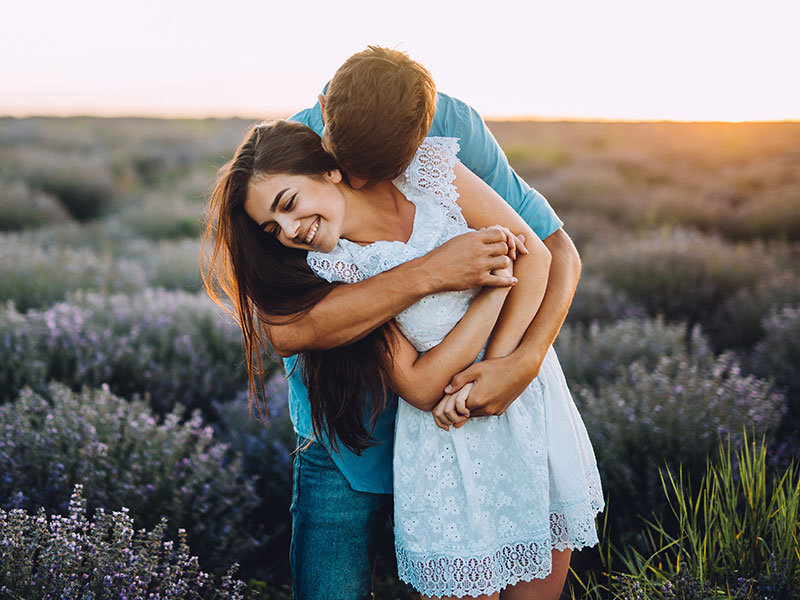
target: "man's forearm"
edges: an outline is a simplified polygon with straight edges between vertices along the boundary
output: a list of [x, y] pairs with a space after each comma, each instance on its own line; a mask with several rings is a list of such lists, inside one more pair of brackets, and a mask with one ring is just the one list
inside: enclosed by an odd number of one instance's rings
[[537, 375], [545, 354], [556, 338], [565, 319], [575, 293], [581, 270], [580, 257], [573, 243], [562, 228], [543, 241], [552, 256], [547, 287], [544, 298], [538, 312], [526, 332], [518, 348], [514, 351], [513, 356], [520, 366], [528, 372], [531, 381]]
[[420, 258], [357, 283], [338, 286], [303, 316], [286, 324], [266, 326], [267, 335], [276, 353], [284, 357], [304, 351], [329, 349], [349, 344], [362, 338], [431, 292], [427, 279], [420, 274]]
[[506, 268], [510, 262], [505, 233], [492, 227], [457, 236], [423, 256], [357, 283], [338, 286], [306, 313], [279, 325], [265, 325], [266, 333], [275, 351], [284, 357], [310, 350], [323, 350], [341, 346], [357, 341], [428, 294], [448, 290], [461, 290], [484, 286], [507, 287], [516, 282], [513, 277], [492, 274], [494, 270]]

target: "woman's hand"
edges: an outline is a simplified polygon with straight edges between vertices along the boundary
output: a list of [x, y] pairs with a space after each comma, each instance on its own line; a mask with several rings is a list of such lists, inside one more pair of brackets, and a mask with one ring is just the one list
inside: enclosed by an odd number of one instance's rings
[[524, 235], [518, 236], [512, 233], [508, 227], [498, 225], [494, 225], [484, 229], [499, 231], [504, 236], [506, 245], [508, 249], [507, 255], [511, 260], [508, 266], [492, 270], [491, 274], [498, 277], [505, 277], [509, 278], [513, 277], [513, 263], [519, 254], [529, 254], [524, 242]]
[[434, 408], [432, 412], [436, 425], [448, 432], [451, 425], [456, 428], [459, 428], [465, 424], [469, 418], [469, 410], [466, 406], [467, 399], [473, 384], [469, 382], [455, 393], [444, 396]]
[[528, 250], [525, 245], [525, 236], [521, 234], [517, 235], [513, 234], [508, 227], [497, 225], [489, 226], [480, 230], [488, 229], [500, 231], [505, 237], [505, 242], [508, 248], [508, 257], [515, 261], [518, 253], [523, 254], [528, 254]]

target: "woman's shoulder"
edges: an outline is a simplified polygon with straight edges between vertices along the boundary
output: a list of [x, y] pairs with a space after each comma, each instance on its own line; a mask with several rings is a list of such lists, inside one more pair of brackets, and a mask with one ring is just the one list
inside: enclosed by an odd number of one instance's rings
[[443, 167], [453, 168], [458, 160], [457, 156], [460, 149], [459, 138], [442, 136], [430, 136], [425, 138], [415, 154], [412, 165], [416, 162], [423, 166], [427, 166], [433, 163], [439, 164]]
[[404, 186], [431, 193], [440, 198], [448, 199], [454, 202], [457, 198], [457, 192], [453, 182], [455, 178], [455, 166], [458, 161], [459, 142], [457, 138], [436, 136], [425, 138], [408, 167], [395, 183], [405, 192]]

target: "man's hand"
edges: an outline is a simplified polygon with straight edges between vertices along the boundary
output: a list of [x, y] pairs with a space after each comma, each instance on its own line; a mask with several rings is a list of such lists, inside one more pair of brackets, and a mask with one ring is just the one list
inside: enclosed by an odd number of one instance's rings
[[514, 236], [513, 248], [509, 248], [508, 233], [501, 228], [491, 227], [457, 236], [433, 250], [419, 259], [420, 277], [427, 282], [431, 292], [462, 290], [485, 286], [500, 287], [507, 287], [515, 284], [517, 280], [512, 276], [491, 273], [492, 271], [504, 269], [511, 265], [510, 250], [517, 252], [526, 252], [523, 239]]
[[473, 383], [466, 404], [470, 417], [482, 416], [501, 415], [539, 373], [544, 357], [532, 364], [525, 364], [512, 354], [501, 358], [489, 359], [474, 364], [454, 376], [444, 392], [449, 395], [457, 394], [464, 387]]

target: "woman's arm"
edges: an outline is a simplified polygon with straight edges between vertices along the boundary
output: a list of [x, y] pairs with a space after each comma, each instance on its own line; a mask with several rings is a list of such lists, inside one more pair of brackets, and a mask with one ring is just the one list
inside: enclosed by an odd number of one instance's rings
[[486, 227], [496, 223], [510, 229], [513, 234], [524, 235], [528, 253], [518, 257], [514, 265], [514, 276], [519, 280], [509, 294], [490, 339], [484, 359], [495, 358], [508, 355], [516, 349], [542, 303], [547, 287], [551, 256], [548, 250], [523, 219], [488, 185], [460, 163], [455, 166], [456, 178], [455, 183], [459, 193], [458, 201], [465, 219], [472, 228]]
[[[472, 363], [479, 354], [492, 330], [503, 307], [509, 288], [484, 288], [477, 295], [462, 318], [441, 343], [421, 356], [393, 322], [389, 325], [392, 333], [393, 352], [390, 384], [393, 390], [405, 400], [421, 410], [431, 410], [441, 398], [443, 388], [452, 376]], [[509, 277], [512, 273], [510, 268], [502, 274]]]

